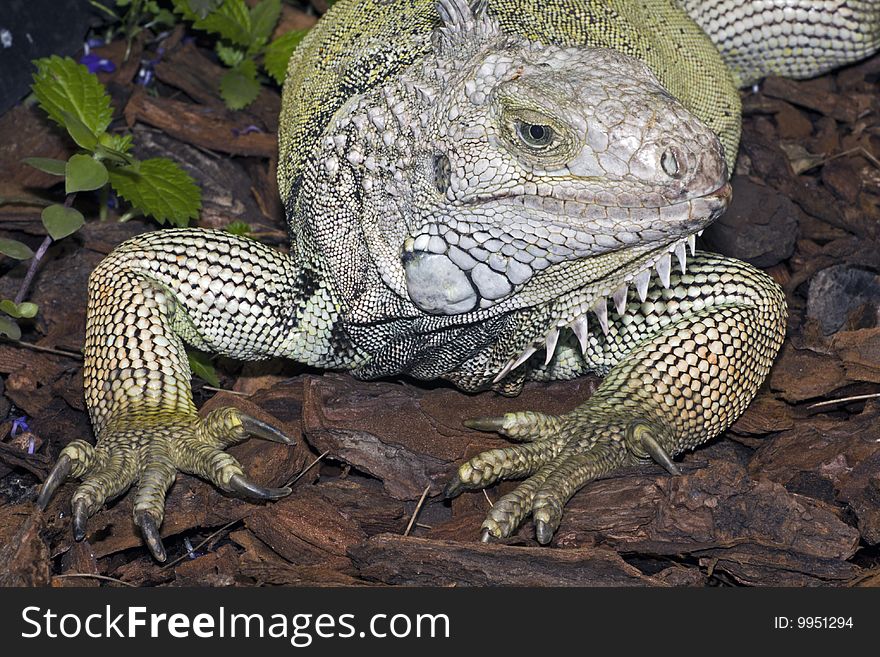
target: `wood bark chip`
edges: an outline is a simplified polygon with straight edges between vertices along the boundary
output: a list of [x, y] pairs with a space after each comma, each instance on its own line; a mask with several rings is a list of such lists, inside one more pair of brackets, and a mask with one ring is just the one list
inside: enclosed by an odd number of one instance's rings
[[72, 543], [70, 549], [61, 557], [61, 577], [53, 577], [52, 585], [58, 587], [88, 587], [92, 588], [100, 586], [100, 578], [91, 578], [87, 575], [100, 575], [98, 564], [90, 544], [86, 541]]
[[365, 539], [366, 535], [352, 518], [348, 517], [311, 487], [298, 490], [298, 495], [292, 495], [249, 515], [245, 520], [245, 525], [258, 538], [289, 562], [297, 564], [315, 564], [344, 561], [348, 547]]
[[43, 518], [40, 512], [30, 505], [24, 514], [21, 509], [0, 507], [0, 526], [4, 527], [6, 537], [0, 544], [0, 587], [43, 586], [49, 584], [50, 572], [49, 549], [41, 534], [43, 526]]
[[567, 550], [552, 550], [476, 543], [468, 544], [383, 534], [372, 538], [352, 548], [349, 553], [363, 578], [391, 585], [444, 586], [456, 585], [485, 586], [662, 586], [662, 581], [646, 575], [627, 563], [616, 553], [610, 550], [583, 548]]
[[[22, 165], [21, 161], [28, 157], [45, 157], [59, 159], [66, 159], [75, 152], [74, 146], [66, 137], [63, 131], [47, 120], [44, 113], [35, 105], [22, 105], [13, 108], [0, 117], [0, 141], [3, 145], [3, 156], [0, 160], [0, 196], [8, 198], [35, 197], [34, 191], [46, 189], [58, 184], [59, 178], [29, 166]], [[8, 204], [0, 204], [0, 217], [10, 213], [22, 213], [22, 207]]]
[[767, 268], [789, 258], [794, 251], [798, 229], [798, 219], [801, 212], [793, 202], [771, 189], [755, 183], [745, 176], [734, 176], [731, 181], [733, 186], [733, 200], [727, 212], [706, 230], [704, 237], [706, 243], [711, 250], [728, 254], [761, 268]]
[[[299, 565], [288, 562], [248, 531], [244, 530], [232, 533], [231, 537], [244, 551], [240, 558], [240, 574], [262, 584], [308, 586], [366, 586], [364, 581], [343, 572], [332, 564], [315, 564]], [[346, 558], [345, 563], [351, 564]]]
[[719, 550], [707, 550], [696, 555], [701, 557], [700, 564], [706, 567], [711, 566], [715, 572], [724, 572], [730, 574], [738, 584], [753, 586], [798, 586], [847, 585], [859, 574], [859, 569], [852, 564], [835, 559], [805, 557], [801, 555], [793, 555], [783, 549], [775, 549], [763, 547], [748, 546], [723, 550], [719, 556]]
[[249, 131], [247, 122], [234, 117], [231, 112], [222, 108], [208, 107], [169, 98], [153, 98], [138, 90], [132, 96], [125, 110], [126, 121], [130, 126], [139, 121], [157, 128], [178, 140], [204, 148], [233, 155], [243, 155], [270, 158], [277, 154], [277, 136], [273, 133]]
[[797, 402], [826, 395], [842, 387], [847, 382], [845, 369], [837, 359], [806, 349], [797, 349], [790, 343], [786, 343], [777, 359], [770, 376], [770, 386], [774, 391], [778, 391], [783, 399], [790, 402]]
[[822, 502], [790, 493], [781, 485], [766, 479], [751, 479], [745, 468], [730, 460], [714, 460], [708, 466], [678, 477], [658, 476], [652, 482], [643, 478], [617, 478], [596, 482], [582, 491], [569, 506], [554, 540], [556, 545], [571, 546], [600, 544], [622, 552], [674, 555], [692, 553], [712, 546], [719, 555], [726, 549], [752, 545], [764, 548], [782, 549], [793, 555], [845, 560], [855, 554], [860, 534], [839, 518], [837, 509]]
[[865, 94], [851, 94], [845, 97], [836, 95], [833, 89], [828, 88], [827, 79], [800, 81], [770, 76], [764, 80], [761, 86], [761, 90], [764, 95], [784, 100], [794, 105], [818, 112], [842, 122], [850, 124], [855, 122], [861, 114], [872, 106], [874, 99]]
[[759, 435], [782, 431], [792, 428], [794, 424], [794, 418], [791, 408], [786, 404], [767, 394], [759, 394], [745, 412], [731, 428], [732, 432], [743, 434], [755, 434]]
[[[186, 43], [163, 58], [156, 67], [156, 75], [159, 80], [181, 90], [200, 104], [222, 110], [226, 107], [219, 94], [220, 82], [227, 69], [211, 61], [192, 43]], [[235, 112], [232, 116], [244, 123], [262, 123], [261, 127], [271, 133], [277, 132], [281, 103], [279, 94], [262, 85], [259, 94], [255, 100], [242, 111]]]
[[876, 383], [880, 383], [880, 328], [871, 328], [855, 331], [845, 331], [837, 333], [831, 341], [837, 355], [841, 359], [847, 378], [851, 381], [862, 381]]

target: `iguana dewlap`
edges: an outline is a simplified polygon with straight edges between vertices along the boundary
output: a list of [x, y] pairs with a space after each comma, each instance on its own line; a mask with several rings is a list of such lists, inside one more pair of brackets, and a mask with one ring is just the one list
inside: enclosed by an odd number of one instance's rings
[[281, 116], [279, 182], [292, 236], [290, 255], [223, 232], [195, 229], [156, 231], [128, 241], [108, 256], [91, 275], [85, 353], [85, 391], [98, 444], [75, 440], [64, 449], [38, 500], [43, 506], [68, 475], [83, 480], [72, 497], [74, 534], [81, 540], [90, 515], [135, 484], [134, 519], [156, 559], [166, 558], [159, 536], [166, 492], [179, 470], [201, 476], [224, 490], [261, 500], [289, 493], [252, 484], [225, 447], [250, 435], [287, 442], [281, 433], [229, 407], [199, 418], [193, 402], [184, 343], [247, 361], [281, 356], [367, 378], [396, 374], [448, 379], [464, 389], [517, 393], [525, 380], [570, 379], [591, 370], [606, 375], [596, 394], [570, 414], [554, 417], [526, 412], [469, 422], [470, 427], [500, 432], [522, 444], [481, 454], [461, 466], [446, 491], [451, 495], [508, 477], [526, 480], [495, 504], [483, 525], [484, 536], [507, 536], [531, 513], [540, 543], [549, 542], [570, 496], [588, 480], [621, 466], [652, 458], [674, 473], [673, 457], [720, 434], [743, 412], [764, 379], [784, 338], [786, 311], [782, 292], [766, 275], [739, 261], [694, 250], [695, 236], [725, 210], [731, 194], [727, 176], [737, 152], [740, 125], [738, 87], [770, 73], [805, 77], [870, 54], [880, 45], [880, 3], [872, 0], [496, 0], [468, 5], [464, 0], [340, 1], [315, 27], [291, 59]]

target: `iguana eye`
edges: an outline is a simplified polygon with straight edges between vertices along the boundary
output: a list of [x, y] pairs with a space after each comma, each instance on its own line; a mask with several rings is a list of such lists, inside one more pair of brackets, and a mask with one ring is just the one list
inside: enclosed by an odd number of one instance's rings
[[532, 148], [542, 148], [550, 145], [553, 141], [556, 133], [550, 125], [535, 124], [519, 121], [516, 124], [516, 130], [519, 137], [526, 145]]
[[682, 174], [678, 160], [675, 154], [672, 150], [666, 150], [661, 157], [661, 165], [665, 173], [671, 177], [676, 179], [681, 178]]

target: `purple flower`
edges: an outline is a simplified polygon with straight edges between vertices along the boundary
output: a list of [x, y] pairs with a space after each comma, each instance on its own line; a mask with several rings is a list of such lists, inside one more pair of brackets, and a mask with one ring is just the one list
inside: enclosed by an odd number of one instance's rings
[[25, 432], [30, 431], [26, 416], [20, 416], [12, 420], [14, 421], [10, 433], [11, 437], [14, 437], [21, 433]]
[[236, 128], [232, 128], [231, 131], [233, 135], [237, 137], [248, 134], [253, 133], [259, 133], [264, 132], [257, 126], [252, 124], [240, 129]]
[[184, 538], [184, 547], [186, 548], [189, 559], [192, 560], [197, 558], [203, 555], [205, 553], [195, 551], [189, 538]]
[[116, 67], [113, 62], [94, 53], [89, 53], [80, 58], [80, 63], [86, 66], [91, 73], [105, 72], [109, 73], [115, 71]]
[[159, 47], [154, 59], [142, 59], [140, 68], [137, 75], [136, 83], [142, 86], [146, 87], [150, 85], [154, 78], [154, 69], [160, 62], [165, 52], [165, 48]]
[[146, 87], [150, 85], [154, 77], [153, 69], [147, 66], [142, 66], [138, 72], [137, 77], [137, 84]]

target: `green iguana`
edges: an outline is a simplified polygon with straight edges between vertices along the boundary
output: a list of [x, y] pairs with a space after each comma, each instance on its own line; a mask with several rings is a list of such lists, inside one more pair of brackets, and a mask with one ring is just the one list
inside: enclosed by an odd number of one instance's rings
[[572, 494], [591, 479], [621, 466], [653, 459], [675, 474], [674, 456], [720, 434], [743, 412], [767, 374], [784, 337], [786, 312], [782, 291], [765, 275], [743, 262], [694, 250], [695, 236], [723, 212], [731, 196], [728, 178], [737, 150], [741, 118], [737, 88], [770, 73], [806, 77], [867, 55], [880, 47], [880, 3], [875, 0], [495, 0], [340, 0], [308, 35], [291, 60], [281, 113], [279, 185], [291, 232], [290, 255], [223, 232], [195, 229], [157, 231], [130, 240], [111, 253], [91, 274], [85, 352], [85, 394], [98, 445], [76, 440], [64, 448], [37, 501], [43, 507], [68, 475], [83, 479], [72, 498], [74, 535], [83, 539], [88, 517], [136, 483], [134, 520], [156, 560], [166, 558], [158, 530], [163, 520], [165, 495], [179, 470], [197, 475], [234, 494], [268, 500], [291, 492], [252, 484], [224, 447], [252, 435], [289, 443], [280, 432], [230, 407], [197, 417], [184, 343], [243, 360], [283, 357], [368, 378], [400, 374], [451, 381], [464, 390], [516, 394], [526, 380], [569, 379], [590, 371], [606, 375], [594, 396], [562, 417], [523, 412], [469, 422], [471, 427], [500, 433], [522, 444], [483, 453], [461, 465], [445, 493], [450, 496], [507, 478], [527, 479], [495, 504], [483, 525], [483, 539], [507, 536], [531, 513], [540, 543], [548, 543]]

